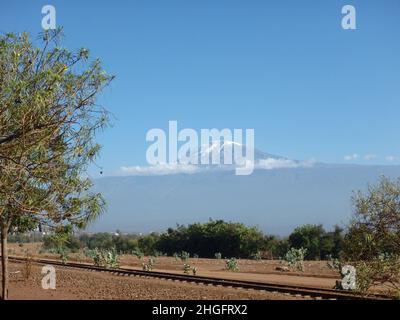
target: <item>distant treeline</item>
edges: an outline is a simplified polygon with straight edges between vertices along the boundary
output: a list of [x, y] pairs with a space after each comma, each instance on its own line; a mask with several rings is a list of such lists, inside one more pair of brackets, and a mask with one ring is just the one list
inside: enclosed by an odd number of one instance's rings
[[[164, 233], [153, 233], [145, 235], [110, 233], [103, 233], [70, 235], [65, 244], [66, 248], [72, 252], [76, 252], [84, 248], [115, 249], [120, 253], [131, 254], [140, 252], [146, 255], [173, 255], [184, 251], [197, 256], [207, 258], [214, 258], [217, 252], [223, 257], [252, 258], [261, 258], [276, 259], [284, 256], [290, 248], [307, 248], [306, 259], [311, 260], [318, 260], [339, 257], [343, 247], [344, 235], [342, 228], [335, 227], [333, 231], [326, 231], [322, 225], [304, 225], [295, 229], [288, 237], [282, 238], [274, 236], [266, 235], [256, 227], [249, 227], [241, 223], [226, 222], [222, 220], [211, 220], [206, 223], [197, 223], [186, 226], [178, 224], [176, 228], [170, 228]], [[30, 235], [17, 234], [10, 236], [9, 242], [26, 242], [43, 241], [45, 249], [54, 249], [58, 245], [53, 236]]]

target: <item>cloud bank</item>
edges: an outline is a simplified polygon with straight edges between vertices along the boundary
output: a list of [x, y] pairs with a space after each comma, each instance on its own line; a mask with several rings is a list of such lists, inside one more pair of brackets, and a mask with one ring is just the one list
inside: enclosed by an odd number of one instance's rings
[[[118, 175], [126, 176], [131, 175], [139, 175], [144, 176], [153, 175], [155, 176], [179, 174], [191, 174], [218, 169], [223, 170], [232, 170], [237, 167], [234, 165], [210, 165], [212, 166], [200, 165], [182, 164], [176, 163], [178, 164], [162, 164], [154, 166], [122, 166], [117, 174]], [[254, 169], [259, 170], [268, 170], [288, 168], [311, 167], [315, 162], [312, 160], [301, 162], [285, 159], [268, 158], [257, 161], [254, 165]]]
[[155, 166], [124, 166], [120, 167], [119, 175], [166, 175], [183, 173], [188, 174], [192, 174], [198, 172], [200, 168], [198, 166], [185, 164], [162, 164]]

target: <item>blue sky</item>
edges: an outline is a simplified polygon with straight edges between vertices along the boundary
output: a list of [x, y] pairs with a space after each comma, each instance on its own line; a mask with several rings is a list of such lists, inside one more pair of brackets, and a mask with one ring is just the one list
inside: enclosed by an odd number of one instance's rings
[[[107, 71], [118, 77], [99, 100], [115, 115], [114, 126], [98, 137], [104, 149], [98, 163], [103, 168], [104, 174], [111, 174], [123, 166], [146, 165], [145, 155], [148, 144], [145, 140], [146, 132], [153, 128], [167, 128], [169, 120], [177, 120], [180, 128], [255, 128], [255, 146], [263, 151], [303, 160], [313, 158], [319, 161], [341, 163], [400, 164], [400, 152], [400, 2], [396, 0], [300, 1], [177, 0], [160, 1], [7, 1], [2, 0], [0, 15], [0, 32], [15, 32], [28, 31], [34, 35], [41, 31], [42, 5], [53, 4], [57, 11], [57, 24], [64, 27], [66, 37], [63, 45], [73, 50], [83, 46], [89, 48], [94, 57], [101, 57]], [[341, 7], [346, 4], [354, 5], [357, 11], [357, 30], [342, 30], [341, 25]], [[363, 159], [367, 155], [376, 155], [369, 160]], [[96, 175], [98, 170], [94, 167], [91, 174]]]

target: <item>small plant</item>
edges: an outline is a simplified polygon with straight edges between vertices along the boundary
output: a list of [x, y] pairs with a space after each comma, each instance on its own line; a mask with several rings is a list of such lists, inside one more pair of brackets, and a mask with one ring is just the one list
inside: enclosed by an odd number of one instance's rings
[[173, 255], [173, 257], [174, 257], [177, 262], [180, 258], [179, 254], [175, 252]]
[[304, 272], [304, 258], [307, 251], [307, 249], [302, 248], [298, 249], [294, 248], [291, 248], [286, 254], [284, 258], [284, 259], [291, 269], [294, 269], [299, 271]]
[[230, 259], [225, 261], [226, 269], [230, 271], [237, 271], [239, 270], [238, 265], [238, 260], [237, 262], [236, 258], [232, 258]]
[[139, 250], [135, 250], [134, 252], [133, 250], [133, 255], [137, 257], [139, 260], [143, 260], [144, 256], [144, 253]]
[[96, 248], [96, 249], [90, 251], [89, 254], [92, 259], [93, 259], [95, 267], [96, 266], [110, 268], [118, 268], [119, 266], [119, 257], [115, 249], [107, 250], [100, 250]]
[[186, 263], [185, 262], [183, 269], [184, 274], [190, 274], [191, 271], [194, 276], [197, 275], [198, 268], [194, 266], [192, 267], [190, 264]]
[[261, 261], [262, 259], [261, 251], [260, 253], [259, 251], [251, 255], [251, 258], [254, 260]]
[[95, 250], [87, 249], [89, 248], [84, 248], [83, 251], [84, 256], [88, 258], [93, 259], [95, 255]]
[[114, 268], [118, 268], [119, 266], [119, 256], [116, 251], [117, 250], [114, 249], [106, 251], [106, 266], [109, 267]]
[[63, 264], [66, 264], [69, 257], [69, 251], [63, 248], [59, 250], [60, 258]]
[[162, 253], [159, 251], [155, 250], [154, 253], [154, 257], [157, 257], [162, 256]]
[[327, 263], [328, 268], [332, 270], [337, 270], [335, 271], [341, 272], [342, 264], [339, 259], [334, 259], [329, 255], [326, 257], [330, 260]]
[[80, 249], [78, 253], [76, 255], [76, 260], [79, 262], [84, 262], [85, 260], [85, 256], [84, 252]]
[[221, 260], [222, 258], [222, 254], [220, 252], [216, 252], [218, 253], [215, 253], [215, 257], [217, 260]]
[[182, 251], [180, 257], [183, 262], [187, 262], [189, 260], [190, 256], [190, 254], [188, 252], [184, 251]]
[[155, 262], [155, 258], [153, 257], [151, 257], [149, 258], [147, 263], [143, 263], [142, 266], [144, 271], [152, 271], [154, 268]]
[[191, 269], [191, 268], [190, 264], [185, 263], [183, 268], [183, 272], [186, 274], [189, 274]]

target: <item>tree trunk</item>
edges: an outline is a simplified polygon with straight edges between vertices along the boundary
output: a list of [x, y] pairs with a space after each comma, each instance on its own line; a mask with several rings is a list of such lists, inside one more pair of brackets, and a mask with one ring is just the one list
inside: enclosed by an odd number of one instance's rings
[[2, 276], [2, 292], [1, 299], [3, 300], [7, 300], [8, 296], [8, 259], [7, 240], [7, 236], [8, 232], [7, 227], [3, 226], [2, 225], [1, 232], [1, 248]]

